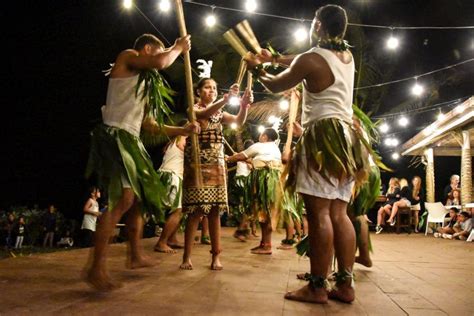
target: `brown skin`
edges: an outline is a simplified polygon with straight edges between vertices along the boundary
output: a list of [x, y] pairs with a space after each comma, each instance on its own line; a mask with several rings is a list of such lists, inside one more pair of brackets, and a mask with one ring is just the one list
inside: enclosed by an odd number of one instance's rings
[[[202, 129], [207, 128], [209, 118], [216, 113], [227, 104], [230, 97], [239, 93], [237, 84], [232, 85], [230, 93], [224, 95], [221, 99], [217, 100], [217, 84], [213, 79], [208, 79], [201, 88], [196, 91], [198, 95], [202, 109], [195, 109], [196, 118]], [[209, 233], [211, 240], [211, 249], [212, 253], [211, 270], [222, 270], [223, 267], [220, 261], [220, 253], [221, 249], [220, 238], [220, 219], [218, 207], [212, 209], [207, 216], [209, 225]], [[186, 226], [185, 235], [185, 245], [182, 264], [180, 265], [180, 269], [185, 270], [192, 270], [193, 268], [191, 257], [194, 235], [197, 229], [200, 219], [204, 214], [196, 212], [189, 215]], [[236, 123], [242, 125], [246, 120], [248, 109], [253, 101], [253, 96], [252, 91], [246, 90], [240, 100], [240, 109], [238, 114], [234, 115], [224, 112], [222, 122], [224, 124]]]
[[[355, 258], [355, 232], [352, 224], [347, 215], [347, 203], [339, 200], [329, 200], [307, 195], [304, 196], [309, 225], [309, 238], [312, 254], [310, 258], [311, 268], [311, 274], [318, 276], [327, 276], [331, 253], [334, 246], [340, 270], [352, 271]], [[334, 83], [335, 78], [327, 62], [319, 54], [308, 52], [296, 56], [292, 59], [291, 55], [286, 61], [292, 60], [290, 66], [285, 70], [277, 75], [271, 75], [263, 71], [259, 79], [262, 84], [273, 93], [281, 92], [294, 87], [303, 81], [305, 86], [310, 92], [317, 93], [324, 90]], [[285, 298], [293, 300], [317, 303], [327, 303], [328, 295], [324, 289], [316, 289], [308, 285], [299, 290], [287, 293]], [[346, 302], [354, 301], [354, 291], [349, 281], [338, 286], [338, 290], [332, 292], [331, 297]], [[314, 18], [311, 32], [315, 37], [322, 38], [327, 37], [318, 20]], [[247, 60], [250, 68], [268, 59], [268, 52], [263, 52]], [[350, 63], [353, 58], [351, 52], [333, 52], [342, 63]]]
[[[127, 230], [130, 242], [128, 252], [128, 266], [133, 269], [152, 266], [153, 262], [144, 256], [139, 242], [142, 236], [143, 220], [135, 195], [130, 188], [123, 188], [121, 197], [115, 207], [103, 215], [95, 235], [95, 247], [92, 249], [87, 270], [86, 281], [98, 290], [107, 291], [115, 289], [117, 285], [109, 277], [106, 265], [109, 241], [116, 225], [124, 214], [128, 212], [127, 223]], [[190, 37], [176, 39], [175, 45], [166, 49], [156, 45], [146, 45], [138, 51], [132, 49], [124, 50], [119, 54], [111, 71], [111, 78], [124, 78], [134, 76], [144, 69], [163, 69], [171, 65], [180, 54], [190, 50]], [[163, 130], [158, 129], [158, 124], [149, 118], [145, 118], [143, 128], [158, 133], [164, 132], [170, 136], [183, 135], [199, 132], [199, 126], [195, 124], [189, 124], [184, 127], [177, 127], [165, 126]]]

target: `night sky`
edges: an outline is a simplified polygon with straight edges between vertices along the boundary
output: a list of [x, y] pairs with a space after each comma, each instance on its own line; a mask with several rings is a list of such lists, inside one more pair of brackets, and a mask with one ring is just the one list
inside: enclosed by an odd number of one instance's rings
[[[121, 0], [109, 1], [74, 0], [66, 1], [18, 1], [6, 3], [2, 9], [4, 41], [4, 61], [2, 133], [3, 147], [1, 156], [2, 186], [0, 209], [6, 210], [11, 205], [32, 205], [37, 203], [42, 207], [54, 202], [69, 217], [79, 217], [87, 184], [83, 176], [89, 148], [89, 132], [100, 119], [100, 108], [105, 102], [107, 79], [101, 71], [107, 68], [121, 50], [131, 48], [136, 37], [147, 32], [158, 35], [151, 25], [136, 11], [124, 11]], [[436, 69], [474, 57], [474, 30], [434, 30], [394, 31], [401, 39], [401, 46], [395, 53], [385, 50], [385, 40], [390, 32], [386, 30], [362, 29], [366, 46], [353, 48], [377, 65], [383, 74], [376, 83], [402, 78]], [[349, 20], [369, 24], [401, 26], [455, 26], [474, 25], [474, 0], [427, 0], [388, 1], [384, 0], [346, 1], [258, 0], [261, 12], [311, 19], [318, 6], [329, 3], [340, 4], [348, 10]], [[365, 107], [376, 115], [400, 111], [400, 103], [407, 110], [464, 97], [474, 94], [474, 62], [425, 78], [427, 96], [419, 99], [410, 96], [409, 90], [413, 81], [388, 86], [373, 104], [368, 100]], [[211, 9], [184, 3], [188, 29], [191, 35], [200, 36], [210, 43], [221, 41], [223, 32], [245, 18], [249, 20], [262, 44], [274, 38], [273, 46], [282, 51], [287, 47], [295, 48], [292, 33], [300, 22], [295, 22], [220, 10], [215, 11], [221, 25], [214, 31], [206, 30], [203, 20]], [[136, 1], [136, 4], [171, 43], [179, 35], [173, 11], [165, 15], [157, 10], [157, 1]], [[436, 158], [436, 179], [438, 193], [447, 182], [450, 174], [459, 172], [460, 158]], [[434, 120], [437, 111], [411, 116], [412, 125], [396, 136], [403, 142], [415, 134], [417, 130]], [[397, 169], [395, 175], [411, 177], [416, 174], [424, 176], [422, 169], [407, 169], [410, 158], [394, 162], [390, 161], [390, 151], [381, 146], [381, 150], [389, 165]], [[243, 1], [203, 0], [199, 2], [242, 9]], [[348, 29], [349, 40], [357, 34], [354, 26]], [[192, 53], [192, 61], [200, 58]], [[224, 87], [231, 82], [219, 83]], [[307, 48], [299, 47], [301, 52]]]

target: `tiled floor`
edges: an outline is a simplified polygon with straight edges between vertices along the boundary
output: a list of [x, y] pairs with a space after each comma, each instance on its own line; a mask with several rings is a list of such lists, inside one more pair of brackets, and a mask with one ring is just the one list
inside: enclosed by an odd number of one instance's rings
[[[231, 228], [224, 228], [222, 262], [225, 268], [219, 272], [209, 270], [208, 266], [210, 262], [209, 246], [195, 245], [193, 259], [195, 270], [182, 272], [178, 268], [182, 253], [171, 255], [151, 252], [155, 239], [143, 240], [147, 251], [158, 263], [157, 267], [140, 270], [127, 270], [124, 266], [125, 244], [115, 244], [111, 247], [109, 264], [112, 276], [126, 285], [122, 288], [110, 294], [100, 294], [93, 291], [81, 280], [80, 275], [88, 256], [87, 249], [0, 260], [0, 314], [90, 314], [210, 315], [385, 315], [474, 315], [473, 296], [474, 244], [458, 241], [441, 240], [419, 234], [384, 234], [371, 236], [375, 251], [373, 255], [374, 267], [369, 269], [356, 264], [356, 301], [350, 305], [332, 302], [326, 305], [315, 305], [284, 300], [284, 293], [302, 286], [304, 282], [296, 280], [295, 275], [308, 269], [308, 259], [298, 258], [294, 251], [274, 250], [273, 256], [261, 256], [251, 255], [248, 250], [258, 241], [240, 242], [231, 237]], [[283, 238], [282, 234], [274, 234], [274, 245]]]

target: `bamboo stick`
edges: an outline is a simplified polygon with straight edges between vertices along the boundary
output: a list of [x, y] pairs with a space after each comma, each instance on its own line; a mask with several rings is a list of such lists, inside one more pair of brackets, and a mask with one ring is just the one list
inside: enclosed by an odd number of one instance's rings
[[246, 20], [243, 21], [236, 25], [236, 28], [239, 32], [242, 37], [252, 49], [256, 54], [260, 53], [262, 49], [250, 25], [248, 21]]
[[246, 56], [246, 55], [248, 51], [244, 44], [242, 42], [237, 35], [234, 30], [231, 29], [229, 30], [223, 34], [224, 37], [228, 42], [237, 52], [239, 54], [243, 57]]
[[253, 76], [251, 72], [249, 70], [247, 73], [247, 84], [246, 88], [250, 91], [252, 90], [253, 82]]
[[239, 88], [241, 84], [244, 76], [247, 69], [247, 65], [246, 61], [242, 58], [240, 63], [236, 80], [236, 82], [239, 86]]
[[[186, 86], [188, 109], [188, 117], [191, 122], [196, 122], [196, 116], [194, 110], [194, 97], [190, 53], [186, 52], [184, 55], [184, 66], [185, 72]], [[192, 152], [192, 166], [194, 174], [195, 185], [198, 187], [202, 187], [202, 177], [199, 156], [199, 146], [198, 137], [195, 133], [190, 136], [191, 140]], [[176, 9], [180, 35], [182, 37], [187, 36], [187, 32], [185, 23], [183, 7], [182, 0], [175, 0]]]

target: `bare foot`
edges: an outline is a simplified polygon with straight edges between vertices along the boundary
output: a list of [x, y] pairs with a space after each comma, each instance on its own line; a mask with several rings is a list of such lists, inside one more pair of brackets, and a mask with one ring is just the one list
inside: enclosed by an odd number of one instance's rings
[[340, 301], [346, 303], [350, 303], [354, 301], [355, 297], [355, 293], [354, 288], [348, 285], [337, 285], [337, 290], [332, 290], [332, 291], [328, 293], [328, 297], [331, 299]]
[[328, 304], [328, 294], [324, 288], [313, 289], [309, 284], [296, 291], [289, 292], [285, 295], [285, 299], [312, 303], [323, 304]]
[[233, 237], [237, 239], [242, 242], [246, 242], [246, 238], [244, 234], [243, 234], [238, 231], [236, 231], [233, 235]]
[[157, 252], [173, 254], [178, 252], [177, 251], [173, 249], [168, 245], [166, 244], [159, 243], [154, 247], [154, 251]]
[[270, 247], [259, 247], [256, 249], [251, 250], [251, 253], [254, 254], [271, 255], [272, 253], [272, 248]]
[[307, 273], [298, 273], [296, 276], [298, 280], [306, 280], [305, 278], [306, 274]]
[[368, 267], [372, 267], [373, 264], [370, 258], [364, 258], [360, 256], [356, 256], [358, 257], [355, 257], [355, 262], [365, 266]]
[[278, 246], [277, 245], [277, 249], [284, 250], [290, 250], [294, 249], [292, 245], [286, 244], [282, 244]]
[[122, 286], [120, 283], [114, 282], [111, 280], [109, 276], [105, 273], [100, 272], [96, 272], [97, 270], [90, 269], [89, 272], [86, 273], [85, 280], [89, 285], [97, 290], [102, 292], [106, 292], [114, 290], [121, 287]]
[[132, 269], [137, 269], [149, 267], [152, 267], [156, 265], [156, 263], [150, 259], [148, 258], [143, 257], [139, 258], [134, 258], [131, 260], [129, 268]]
[[193, 270], [193, 266], [192, 263], [190, 259], [183, 259], [183, 261], [179, 268], [182, 270]]
[[257, 238], [260, 237], [257, 233], [258, 232], [252, 232], [251, 234], [255, 237]]
[[211, 266], [211, 270], [216, 270], [218, 271], [223, 270], [223, 267], [221, 263], [220, 262], [219, 256], [213, 256]]
[[175, 242], [168, 242], [168, 246], [174, 249], [182, 249], [184, 248], [184, 244], [181, 243], [177, 241]]

